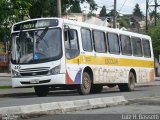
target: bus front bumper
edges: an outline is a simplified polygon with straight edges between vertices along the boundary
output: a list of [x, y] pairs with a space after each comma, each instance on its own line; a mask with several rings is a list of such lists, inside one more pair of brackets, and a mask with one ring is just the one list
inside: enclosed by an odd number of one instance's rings
[[12, 78], [12, 87], [27, 87], [31, 86], [46, 85], [52, 85], [61, 84], [65, 84], [66, 82], [65, 83], [66, 75], [64, 74], [58, 74], [56, 75], [42, 76], [28, 77]]

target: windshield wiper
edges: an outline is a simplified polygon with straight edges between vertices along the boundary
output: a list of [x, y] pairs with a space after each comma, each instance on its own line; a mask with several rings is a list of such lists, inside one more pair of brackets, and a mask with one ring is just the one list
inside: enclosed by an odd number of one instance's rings
[[49, 46], [45, 40], [44, 37], [46, 34], [48, 30], [48, 28], [47, 26], [39, 36], [37, 33], [34, 35], [38, 36], [38, 40], [37, 38], [36, 43], [39, 43], [42, 39], [44, 42], [47, 46], [48, 48]]

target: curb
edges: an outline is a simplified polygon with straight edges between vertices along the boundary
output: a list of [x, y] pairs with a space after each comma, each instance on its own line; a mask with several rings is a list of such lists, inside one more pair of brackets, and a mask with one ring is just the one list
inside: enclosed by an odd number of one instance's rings
[[56, 102], [48, 103], [38, 104], [28, 105], [18, 106], [6, 107], [0, 108], [0, 114], [5, 115], [5, 116], [8, 115], [8, 116], [12, 115], [16, 115], [16, 118], [29, 118], [34, 116], [38, 116], [52, 114], [63, 114], [69, 112], [85, 110], [101, 108], [113, 106], [122, 104], [126, 104], [129, 102], [123, 97], [125, 96], [116, 96], [112, 97], [97, 98], [91, 99], [78, 100], [70, 101]]
[[[126, 105], [133, 104], [135, 104], [140, 105], [138, 104], [143, 105], [154, 105], [159, 106], [160, 102], [160, 100], [159, 102], [160, 96], [156, 96], [152, 97], [145, 97], [133, 99], [128, 99], [128, 103], [127, 101]], [[152, 101], [154, 100], [151, 101], [149, 100], [154, 99], [156, 100]], [[157, 99], [158, 97], [158, 100], [155, 99]]]
[[137, 84], [136, 87], [151, 87], [156, 86], [160, 86], [160, 84], [155, 85], [157, 84]]
[[5, 73], [0, 73], [0, 77], [11, 77], [11, 74]]

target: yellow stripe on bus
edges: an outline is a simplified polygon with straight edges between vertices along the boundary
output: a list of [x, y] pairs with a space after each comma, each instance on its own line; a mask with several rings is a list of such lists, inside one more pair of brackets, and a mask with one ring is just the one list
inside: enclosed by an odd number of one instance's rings
[[140, 60], [131, 59], [123, 58], [119, 58], [105, 57], [101, 57], [95, 56], [97, 57], [91, 56], [87, 56], [81, 55], [73, 59], [67, 60], [67, 63], [74, 64], [85, 64], [100, 65], [116, 66], [124, 66], [137, 67], [141, 67], [154, 68], [154, 61]]

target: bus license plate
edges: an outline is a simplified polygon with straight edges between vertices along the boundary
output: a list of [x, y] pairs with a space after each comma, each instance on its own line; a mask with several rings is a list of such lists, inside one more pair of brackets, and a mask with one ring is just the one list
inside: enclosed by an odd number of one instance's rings
[[30, 81], [31, 84], [35, 84], [40, 82], [39, 81], [38, 79], [34, 79]]

